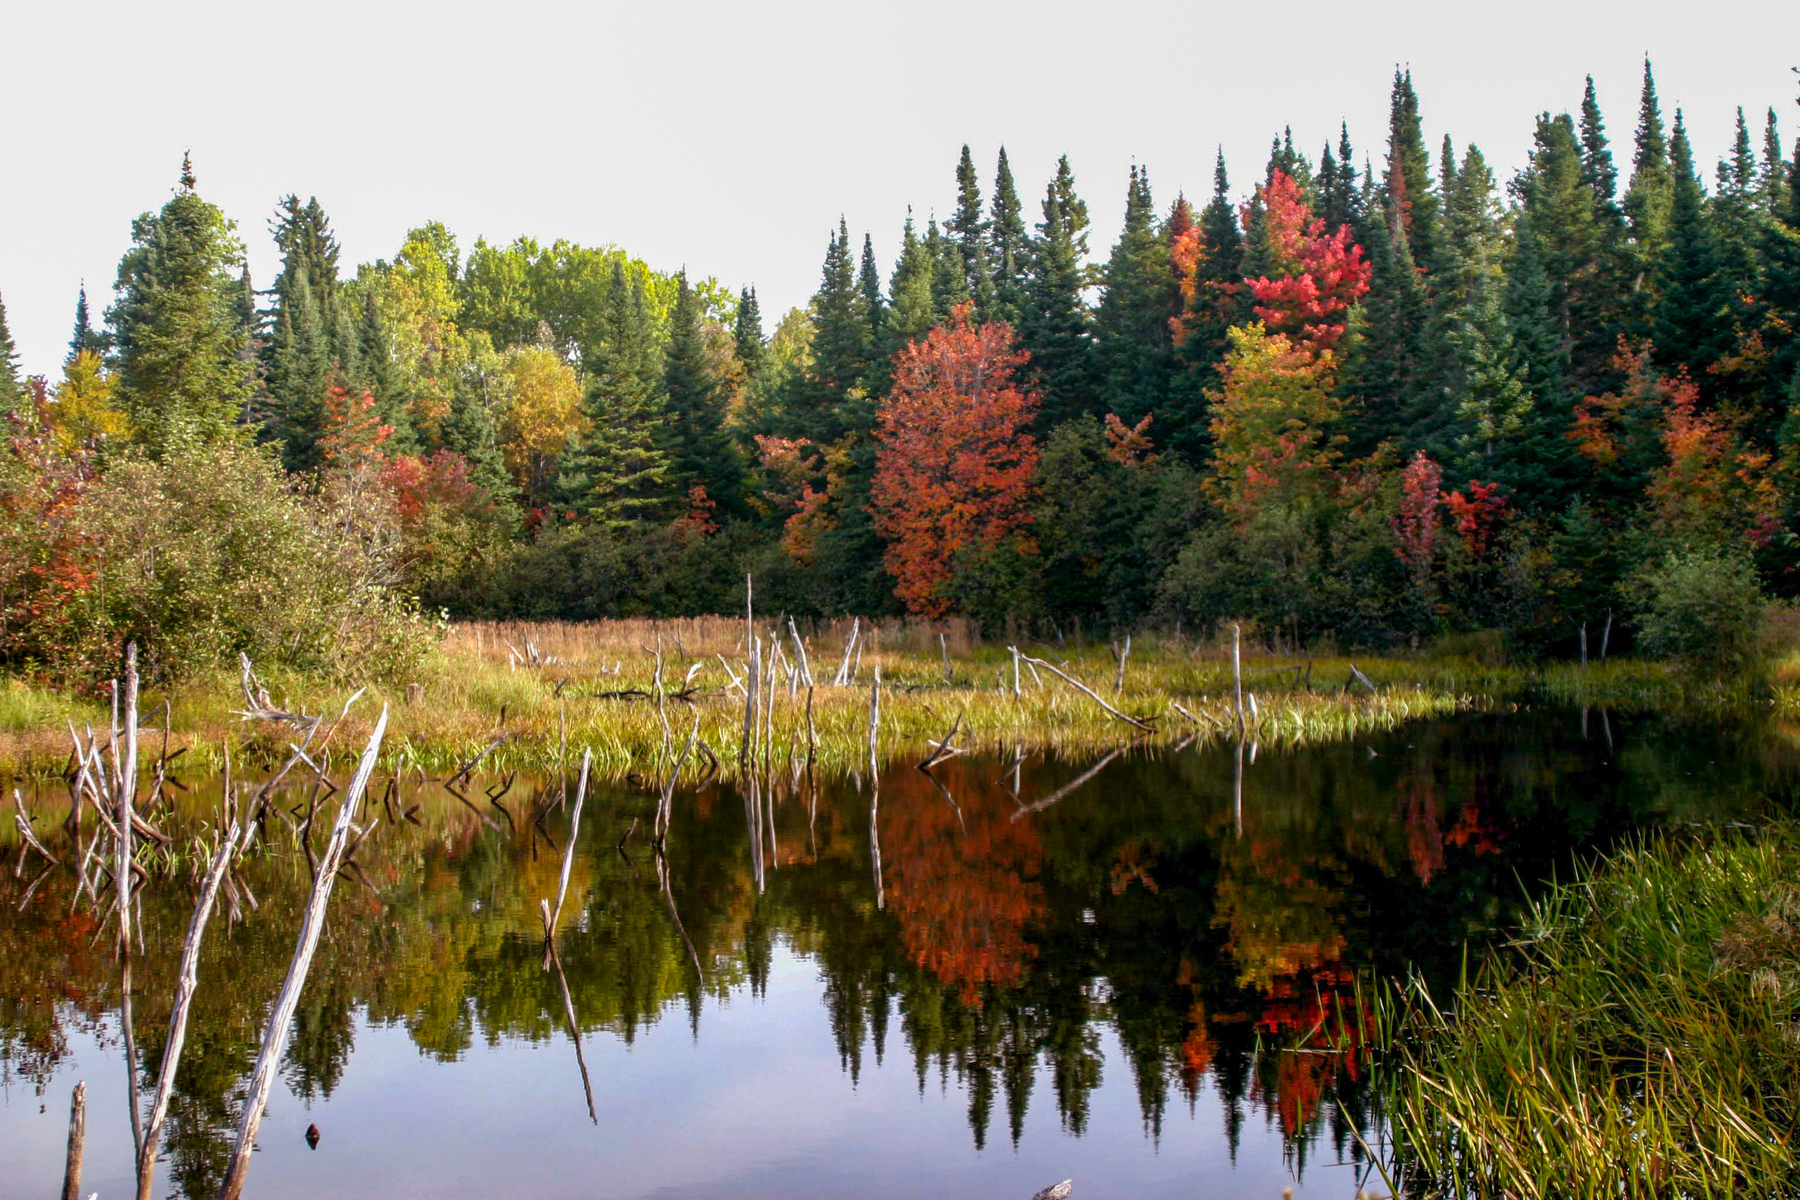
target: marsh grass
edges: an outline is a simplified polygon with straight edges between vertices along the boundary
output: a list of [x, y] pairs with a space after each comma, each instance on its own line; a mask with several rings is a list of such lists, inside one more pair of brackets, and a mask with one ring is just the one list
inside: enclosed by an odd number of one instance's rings
[[1460, 981], [1452, 998], [1434, 997], [1417, 981], [1389, 994], [1380, 1006], [1380, 1035], [1390, 1046], [1381, 1070], [1404, 1193], [1457, 1198], [1800, 1196], [1800, 835], [1790, 826], [1703, 843], [1650, 839], [1624, 849], [1533, 903], [1520, 937]]
[[[726, 676], [745, 676], [746, 622], [720, 616], [677, 620], [458, 623], [416, 678], [373, 684], [328, 751], [345, 754], [385, 700], [393, 712], [385, 759], [431, 773], [453, 772], [504, 732], [510, 736], [483, 764], [497, 771], [565, 768], [591, 746], [597, 772], [612, 777], [653, 769], [664, 744], [663, 716], [684, 727], [687, 701], [701, 709], [701, 736], [728, 777], [738, 771], [744, 700]], [[808, 743], [805, 686], [789, 687], [785, 666], [778, 666], [770, 741], [758, 756], [771, 767], [805, 763], [810, 749], [819, 770], [851, 773], [866, 757], [867, 684], [879, 664], [885, 692], [880, 754], [890, 759], [919, 754], [963, 713], [958, 745], [973, 750], [1108, 748], [1140, 736], [1156, 744], [1237, 736], [1228, 640], [1206, 643], [1148, 632], [1135, 638], [1117, 696], [1115, 652], [1104, 642], [1018, 643], [1022, 652], [1056, 664], [1156, 730], [1143, 735], [1048, 673], [1020, 669], [1020, 696], [1011, 693], [1012, 664], [1005, 639], [983, 641], [968, 622], [859, 621], [845, 686], [834, 686], [853, 627], [848, 620], [795, 622], [811, 667], [814, 742]], [[1462, 708], [1542, 696], [1569, 703], [1660, 705], [1681, 697], [1670, 673], [1652, 664], [1625, 662], [1539, 671], [1494, 663], [1481, 657], [1308, 658], [1251, 652], [1246, 655], [1247, 737], [1271, 745], [1354, 737]], [[174, 748], [188, 748], [184, 770], [217, 768], [225, 745], [248, 767], [285, 758], [288, 730], [241, 720], [242, 698], [236, 676], [221, 675], [180, 684], [168, 696]], [[55, 775], [69, 762], [67, 720], [105, 727], [102, 705], [11, 678], [0, 683], [0, 770], [28, 776]], [[260, 671], [279, 707], [333, 713], [362, 679], [329, 680], [270, 669]], [[786, 667], [798, 658], [786, 620], [758, 617], [757, 637], [777, 636]], [[655, 650], [661, 643], [665, 694], [693, 687], [686, 700], [666, 699], [661, 714], [653, 698]], [[1352, 681], [1351, 662], [1378, 687], [1374, 694]], [[152, 693], [145, 711], [166, 698]]]

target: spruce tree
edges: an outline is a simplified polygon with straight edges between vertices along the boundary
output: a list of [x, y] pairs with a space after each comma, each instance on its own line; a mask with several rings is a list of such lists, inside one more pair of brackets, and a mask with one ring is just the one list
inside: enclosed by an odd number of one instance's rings
[[[1533, 404], [1525, 373], [1498, 299], [1499, 281], [1479, 264], [1470, 273], [1471, 289], [1461, 309], [1460, 321], [1447, 337], [1456, 356], [1458, 378], [1447, 392], [1455, 411], [1455, 446], [1457, 467], [1463, 479], [1501, 482], [1510, 492], [1538, 493], [1553, 481], [1539, 475], [1531, 441]], [[1474, 253], [1480, 258], [1488, 252], [1482, 248]]]
[[936, 269], [936, 262], [931, 252], [917, 235], [912, 214], [909, 207], [904, 227], [901, 252], [891, 277], [889, 293], [891, 300], [885, 331], [884, 352], [888, 358], [911, 342], [924, 338], [935, 322], [933, 275]]
[[726, 393], [714, 369], [705, 341], [704, 314], [700, 296], [689, 284], [685, 269], [677, 274], [677, 296], [671, 316], [669, 338], [664, 361], [664, 385], [667, 401], [667, 450], [670, 484], [679, 496], [700, 485], [724, 513], [737, 514], [743, 508], [744, 464], [727, 427]]
[[1432, 347], [1433, 326], [1430, 303], [1398, 206], [1388, 206], [1385, 221], [1370, 213], [1364, 247], [1372, 266], [1370, 290], [1350, 313], [1339, 388], [1358, 400], [1349, 423], [1347, 451], [1353, 456], [1367, 455], [1382, 443], [1392, 443], [1404, 453], [1429, 447], [1440, 453], [1450, 434], [1450, 410], [1444, 398], [1442, 363]]
[[[1362, 218], [1361, 188], [1354, 162], [1353, 148], [1348, 135], [1347, 122], [1341, 122], [1337, 156], [1338, 177], [1335, 192], [1342, 202], [1344, 209], [1340, 224], [1350, 224], [1354, 229], [1358, 227]], [[1328, 231], [1336, 228], [1328, 225]]]
[[1397, 217], [1417, 265], [1428, 273], [1437, 269], [1440, 238], [1440, 202], [1431, 177], [1429, 155], [1424, 144], [1418, 99], [1409, 72], [1396, 69], [1390, 100], [1389, 153], [1384, 188], [1391, 219]]
[[1630, 232], [1631, 291], [1638, 296], [1636, 331], [1647, 332], [1647, 313], [1652, 301], [1650, 292], [1658, 264], [1666, 248], [1674, 185], [1668, 149], [1650, 60], [1645, 60], [1632, 174], [1622, 205]]
[[117, 284], [118, 300], [109, 312], [118, 356], [117, 399], [139, 441], [156, 451], [178, 440], [216, 441], [233, 437], [252, 388], [244, 360], [252, 334], [242, 317], [242, 278], [234, 269], [242, 264], [243, 249], [224, 213], [198, 196], [190, 163], [185, 157], [180, 188], [159, 212], [142, 214], [133, 224], [133, 247], [121, 260]]
[[1050, 186], [1055, 202], [1059, 206], [1061, 223], [1079, 264], [1085, 265], [1089, 252], [1088, 238], [1090, 222], [1087, 204], [1077, 195], [1072, 168], [1067, 156], [1063, 155], [1059, 159], [1056, 173]]
[[1515, 218], [1512, 256], [1507, 266], [1503, 306], [1523, 370], [1523, 376], [1539, 415], [1567, 404], [1567, 346], [1557, 314], [1559, 302], [1554, 287], [1545, 270], [1543, 252], [1529, 206]]
[[1704, 372], [1730, 346], [1725, 299], [1720, 287], [1718, 248], [1705, 194], [1695, 168], [1682, 113], [1677, 109], [1670, 147], [1673, 193], [1668, 222], [1667, 251], [1659, 261], [1659, 297], [1654, 316], [1655, 340], [1660, 361], [1668, 367], [1685, 366], [1703, 387], [1709, 386]]
[[1167, 240], [1157, 220], [1146, 169], [1131, 168], [1123, 229], [1104, 270], [1102, 298], [1094, 316], [1094, 361], [1098, 379], [1099, 409], [1115, 413], [1131, 425], [1164, 406], [1172, 365], [1169, 320], [1180, 311]]
[[1757, 193], [1765, 211], [1769, 216], [1779, 218], [1784, 211], [1787, 190], [1792, 184], [1788, 177], [1789, 169], [1783, 154], [1775, 109], [1771, 106], [1766, 115], [1762, 155], [1758, 170]]
[[1228, 328], [1250, 318], [1250, 296], [1243, 284], [1244, 245], [1236, 207], [1231, 203], [1226, 163], [1221, 149], [1216, 158], [1213, 195], [1199, 217], [1200, 250], [1191, 294], [1181, 317], [1182, 338], [1174, 353], [1181, 368], [1172, 381], [1170, 405], [1157, 422], [1159, 442], [1196, 464], [1203, 460], [1209, 443], [1208, 393], [1220, 386], [1220, 365], [1228, 348]]
[[798, 403], [790, 405], [783, 432], [786, 436], [810, 438], [822, 444], [834, 441], [847, 429], [844, 401], [851, 389], [861, 387], [868, 372], [871, 345], [862, 291], [858, 288], [846, 222], [841, 217], [838, 230], [831, 236], [821, 273], [821, 284], [812, 301], [813, 360], [803, 385], [795, 391]]
[[1018, 328], [1026, 301], [1029, 260], [1029, 239], [1024, 218], [1024, 211], [1009, 164], [1005, 147], [1000, 147], [988, 227], [989, 243], [989, 262], [992, 270], [994, 291], [993, 317]]
[[[1595, 303], [1580, 318], [1592, 323], [1582, 352], [1583, 362], [1597, 358], [1597, 347], [1614, 344], [1627, 323], [1630, 307], [1630, 283], [1632, 276], [1628, 229], [1618, 195], [1618, 174], [1593, 81], [1590, 75], [1586, 81], [1579, 122], [1581, 167], [1580, 180], [1592, 197], [1593, 219], [1600, 257], [1591, 286]], [[1594, 376], [1605, 376], [1607, 372], [1595, 370]]]
[[338, 275], [339, 246], [316, 196], [303, 205], [293, 194], [283, 198], [270, 225], [274, 241], [282, 256], [282, 269], [271, 290], [274, 300], [262, 353], [268, 400], [266, 420], [271, 435], [283, 442], [283, 460], [290, 470], [311, 470], [320, 465], [319, 440], [324, 431], [325, 399], [340, 367], [341, 286]]
[[[395, 354], [389, 332], [372, 292], [364, 291], [359, 307], [360, 314], [352, 333], [339, 339], [342, 344], [354, 343], [354, 363], [344, 377], [352, 392], [367, 392], [375, 398], [375, 411], [383, 423], [393, 430], [384, 444], [397, 454], [415, 453], [419, 448], [419, 437], [413, 422], [403, 372]], [[349, 319], [346, 311], [340, 317], [340, 322]]]
[[932, 287], [934, 323], [942, 323], [950, 320], [955, 309], [963, 305], [973, 305], [973, 297], [968, 285], [968, 277], [959, 241], [941, 231], [934, 215], [928, 221], [924, 244], [933, 261]]
[[868, 349], [868, 368], [863, 382], [870, 394], [882, 394], [887, 390], [891, 368], [888, 356], [881, 351], [886, 341], [885, 328], [889, 310], [883, 296], [879, 269], [876, 262], [871, 238], [866, 232], [858, 276], [859, 312], [865, 325]]
[[4, 300], [0, 297], [0, 420], [4, 420], [15, 411], [22, 392], [22, 381], [19, 371], [19, 356], [7, 322]]
[[72, 333], [65, 365], [74, 362], [83, 352], [101, 354], [105, 351], [105, 337], [92, 326], [90, 306], [83, 281], [80, 285]]
[[751, 286], [741, 289], [734, 327], [734, 343], [737, 356], [743, 368], [747, 383], [754, 385], [760, 377], [767, 360], [767, 347], [764, 337], [756, 289]]
[[1594, 193], [1584, 181], [1586, 170], [1573, 119], [1566, 113], [1553, 118], [1546, 114], [1539, 119], [1531, 165], [1523, 182], [1525, 201], [1552, 293], [1550, 309], [1564, 351], [1561, 372], [1573, 388], [1584, 395], [1605, 390], [1616, 346], [1617, 330], [1612, 309], [1607, 249], [1596, 215]]
[[1086, 207], [1075, 196], [1066, 156], [1061, 161], [1057, 178], [1047, 186], [1033, 251], [1028, 307], [1022, 322], [1021, 335], [1040, 394], [1040, 427], [1045, 430], [1088, 411], [1091, 393], [1090, 341], [1088, 312], [1082, 296], [1085, 279], [1079, 244], [1071, 228], [1071, 219], [1086, 223]]
[[955, 212], [947, 223], [947, 232], [955, 240], [960, 251], [966, 284], [973, 308], [973, 318], [978, 324], [990, 318], [994, 300], [994, 285], [988, 255], [988, 226], [984, 215], [978, 179], [969, 148], [964, 144], [956, 171], [958, 197]]
[[666, 451], [666, 416], [654, 330], [645, 297], [643, 276], [635, 271], [627, 280], [623, 257], [614, 257], [611, 278], [600, 316], [601, 334], [583, 404], [589, 430], [565, 450], [557, 481], [558, 491], [578, 514], [610, 528], [624, 528], [659, 519], [671, 512], [676, 500]]

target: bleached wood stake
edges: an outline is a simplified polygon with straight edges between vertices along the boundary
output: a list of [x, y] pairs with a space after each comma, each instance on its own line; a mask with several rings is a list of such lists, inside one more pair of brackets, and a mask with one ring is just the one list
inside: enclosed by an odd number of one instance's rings
[[131, 912], [132, 816], [136, 784], [137, 756], [137, 715], [139, 680], [137, 666], [137, 648], [134, 641], [126, 646], [126, 689], [124, 723], [124, 760], [117, 775], [115, 800], [119, 823], [115, 876], [120, 924], [121, 946], [128, 950], [132, 931]]
[[879, 698], [881, 683], [880, 669], [878, 664], [875, 668], [870, 697], [868, 740], [868, 759], [872, 781], [878, 778], [877, 740], [880, 715], [880, 702]]
[[952, 678], [947, 649], [947, 641], [944, 633], [940, 631], [939, 635], [945, 681], [949, 683]]
[[565, 848], [558, 893], [554, 911], [544, 908], [545, 935], [547, 942], [553, 940], [565, 902], [581, 815], [591, 764], [591, 747], [584, 753], [568, 838]]
[[1016, 702], [1021, 696], [1019, 668], [1019, 652], [1016, 646], [1008, 646], [1011, 656], [1012, 696]]
[[86, 1092], [85, 1081], [78, 1081], [73, 1090], [72, 1095], [63, 1187], [61, 1192], [62, 1200], [79, 1200], [85, 1137], [85, 1108]]
[[356, 772], [343, 799], [306, 907], [293, 958], [265, 1028], [262, 1042], [251, 1076], [243, 1119], [220, 1192], [220, 1200], [240, 1200], [257, 1133], [286, 1044], [305, 979], [323, 927], [330, 895], [353, 822], [377, 760], [389, 713], [384, 705]]
[[1234, 623], [1233, 630], [1232, 657], [1236, 717], [1241, 735], [1244, 725], [1240, 633], [1240, 627]]
[[1127, 660], [1130, 652], [1132, 641], [1131, 635], [1128, 633], [1124, 639], [1123, 648], [1117, 652], [1117, 670], [1115, 680], [1115, 698], [1121, 695]]
[[835, 686], [845, 686], [849, 680], [851, 664], [851, 656], [857, 642], [860, 628], [860, 618], [853, 618], [852, 630], [846, 643], [842, 662], [833, 682]]
[[794, 618], [790, 615], [787, 620], [794, 645], [801, 681], [810, 690], [814, 685], [814, 681], [811, 675], [805, 644], [798, 633]]
[[138, 1200], [150, 1200], [162, 1126], [165, 1119], [184, 1042], [190, 1009], [197, 990], [197, 968], [202, 937], [226, 871], [239, 842], [240, 827], [233, 821], [211, 861], [192, 915], [179, 966], [177, 988], [155, 1094], [145, 1130], [138, 1165]]

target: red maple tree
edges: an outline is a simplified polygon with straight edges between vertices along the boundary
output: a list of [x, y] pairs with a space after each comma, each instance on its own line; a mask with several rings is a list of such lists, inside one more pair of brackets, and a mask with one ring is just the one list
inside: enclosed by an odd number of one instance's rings
[[1264, 205], [1264, 226], [1270, 275], [1246, 281], [1256, 299], [1255, 312], [1271, 333], [1287, 333], [1300, 347], [1317, 352], [1335, 346], [1344, 334], [1347, 308], [1369, 290], [1372, 268], [1346, 224], [1327, 234], [1324, 221], [1313, 217], [1293, 179], [1278, 169], [1259, 191]]
[[1013, 331], [1005, 322], [972, 326], [967, 305], [957, 307], [949, 324], [933, 328], [922, 342], [915, 341], [895, 355], [893, 388], [878, 410], [877, 463], [871, 492], [876, 528], [886, 542], [885, 563], [896, 581], [896, 594], [910, 611], [929, 616], [943, 616], [951, 604], [943, 589], [953, 576], [956, 559], [967, 552], [992, 552], [1013, 538], [1021, 549], [1032, 549], [1028, 540], [1030, 481], [1038, 459], [1038, 445], [1027, 429], [1038, 404], [1034, 392], [1021, 388], [1014, 375], [1029, 357], [1014, 346]]

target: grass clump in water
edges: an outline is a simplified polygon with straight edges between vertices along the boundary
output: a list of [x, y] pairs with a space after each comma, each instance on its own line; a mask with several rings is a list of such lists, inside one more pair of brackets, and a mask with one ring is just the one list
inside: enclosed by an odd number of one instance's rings
[[1400, 1189], [1406, 1195], [1456, 1197], [1800, 1197], [1800, 836], [1791, 825], [1707, 844], [1650, 840], [1621, 851], [1533, 904], [1522, 938], [1457, 987], [1453, 1009], [1445, 1010], [1415, 981], [1384, 1004], [1383, 1021], [1390, 1048], [1384, 1067]]

